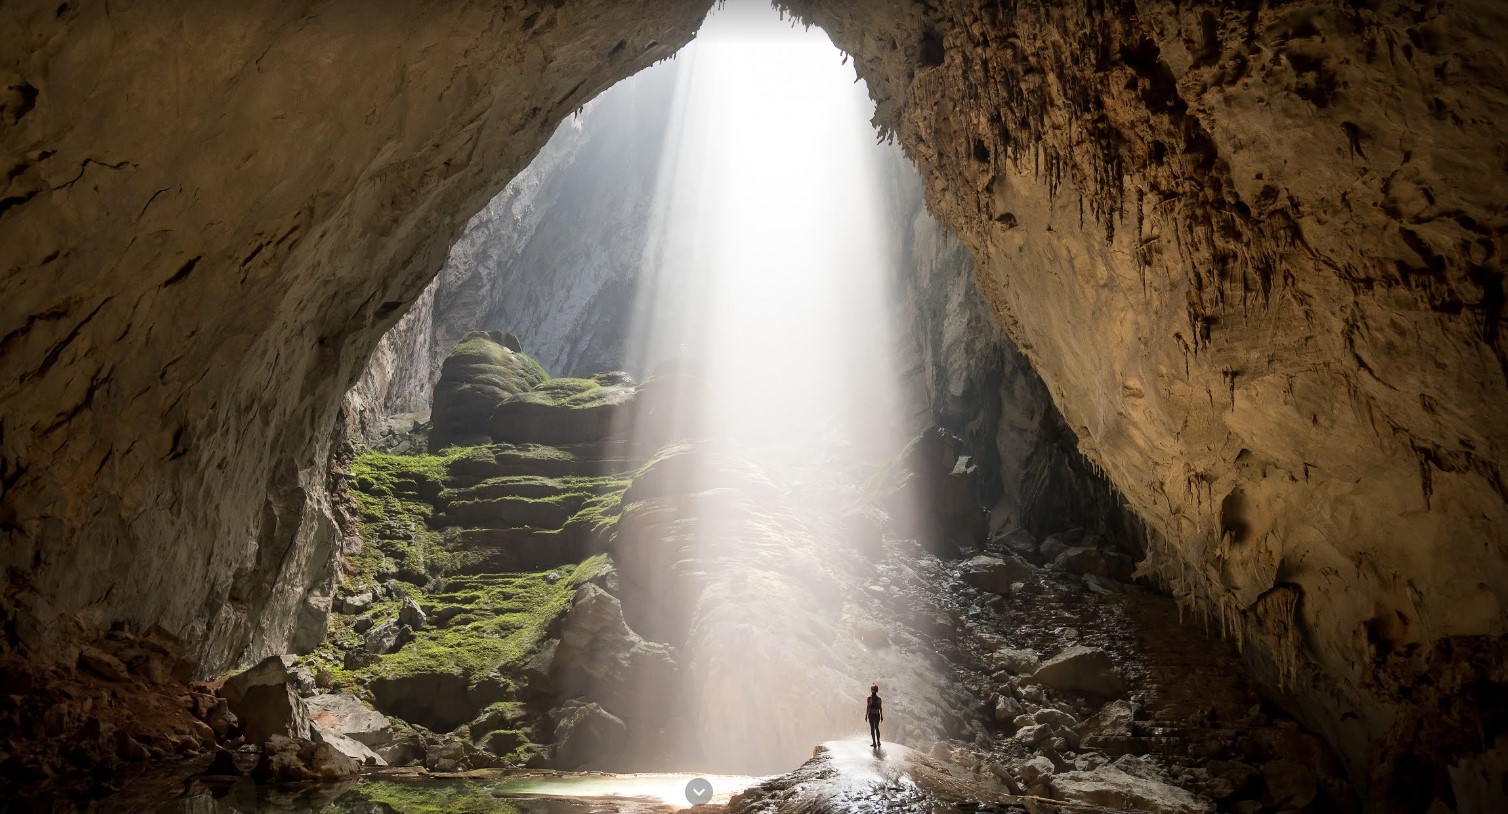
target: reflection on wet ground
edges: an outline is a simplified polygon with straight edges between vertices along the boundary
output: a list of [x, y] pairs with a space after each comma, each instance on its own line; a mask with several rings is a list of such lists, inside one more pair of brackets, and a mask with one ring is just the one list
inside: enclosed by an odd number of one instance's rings
[[[682, 774], [623, 774], [483, 771], [454, 776], [434, 776], [411, 770], [392, 770], [341, 783], [290, 787], [259, 785], [248, 779], [220, 780], [171, 772], [137, 777], [111, 793], [88, 795], [87, 790], [57, 789], [45, 798], [28, 800], [22, 810], [42, 812], [151, 812], [155, 814], [266, 814], [270, 812], [303, 812], [322, 814], [478, 814], [497, 812], [512, 814], [660, 814], [687, 807], [686, 784], [699, 776], [711, 782], [714, 803], [726, 803], [730, 796], [760, 781], [754, 777]], [[98, 799], [78, 800], [72, 791]]]

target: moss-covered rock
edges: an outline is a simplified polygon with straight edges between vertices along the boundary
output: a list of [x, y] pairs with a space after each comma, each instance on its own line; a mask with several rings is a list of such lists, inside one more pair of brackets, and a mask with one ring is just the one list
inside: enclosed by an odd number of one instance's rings
[[520, 808], [495, 796], [489, 784], [470, 780], [449, 780], [393, 778], [366, 780], [331, 804], [329, 810], [338, 814], [350, 812], [394, 811], [403, 814], [518, 814]]
[[451, 445], [486, 443], [488, 421], [497, 405], [506, 397], [527, 392], [549, 379], [547, 372], [532, 358], [518, 350], [517, 340], [499, 332], [473, 332], [467, 334], [449, 354], [443, 364], [440, 378], [435, 387], [432, 410], [431, 450], [442, 450]]
[[556, 379], [542, 384], [531, 391], [502, 399], [493, 411], [488, 425], [490, 437], [497, 442], [517, 443], [526, 442], [567, 445], [599, 442], [614, 436], [626, 436], [632, 422], [631, 409], [635, 391], [630, 385], [603, 385], [592, 379]]

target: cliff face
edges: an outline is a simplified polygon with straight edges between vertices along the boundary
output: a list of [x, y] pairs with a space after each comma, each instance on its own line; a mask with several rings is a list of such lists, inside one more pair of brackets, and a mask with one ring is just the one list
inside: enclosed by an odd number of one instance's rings
[[[1375, 9], [1296, 1], [1240, 12], [1215, 3], [852, 3], [816, 1], [785, 3], [852, 53], [879, 106], [876, 123], [899, 139], [928, 182], [928, 206], [980, 262], [980, 291], [1038, 371], [1087, 452], [1153, 528], [1151, 567], [1178, 593], [1246, 639], [1253, 662], [1347, 754], [1353, 770], [1404, 796], [1418, 778], [1408, 753], [1422, 752], [1471, 774], [1472, 754], [1493, 742], [1496, 702], [1462, 688], [1500, 685], [1508, 562], [1504, 554], [1504, 344], [1499, 332], [1505, 211], [1500, 194], [1504, 55], [1492, 42], [1508, 22], [1493, 3], [1383, 4]], [[1432, 722], [1450, 697], [1469, 734]]]
[[973, 257], [957, 235], [944, 231], [925, 208], [921, 178], [897, 149], [888, 168], [891, 228], [899, 236], [896, 322], [904, 326], [916, 388], [925, 404], [923, 421], [935, 422], [961, 437], [980, 468], [982, 498], [992, 504], [991, 525], [997, 529], [1024, 528], [1039, 538], [1084, 525], [1105, 532], [1127, 549], [1139, 550], [1144, 532], [1109, 483], [1079, 452], [1077, 436], [1067, 427], [1040, 377], [996, 320], [977, 289]]
[[652, 196], [661, 159], [668, 112], [681, 64], [673, 60], [659, 63], [619, 83], [562, 122], [538, 154], [466, 224], [435, 279], [404, 316], [382, 339], [343, 405], [356, 435], [372, 439], [389, 415], [427, 410], [444, 355], [470, 330], [504, 330], [516, 332], [554, 375], [624, 368], [634, 286], [641, 276], [641, 260], [650, 228]]
[[461, 227], [523, 167], [560, 121], [609, 84], [673, 53], [688, 40], [706, 12], [707, 3], [573, 3], [566, 7], [335, 2], [330, 3], [187, 4], [6, 6], [0, 26], [1, 156], [8, 180], [0, 201], [0, 343], [4, 551], [16, 630], [31, 646], [66, 659], [59, 620], [81, 613], [88, 624], [159, 625], [181, 636], [206, 671], [286, 647], [305, 604], [316, 618], [334, 531], [322, 502], [329, 435], [337, 406], [381, 336], [421, 294]]

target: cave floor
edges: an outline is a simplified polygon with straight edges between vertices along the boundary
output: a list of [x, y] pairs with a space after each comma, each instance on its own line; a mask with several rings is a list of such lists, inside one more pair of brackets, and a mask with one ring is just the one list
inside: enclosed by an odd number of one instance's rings
[[[1198, 795], [1212, 811], [1230, 811], [1237, 800], [1258, 798], [1269, 811], [1294, 790], [1271, 781], [1297, 760], [1326, 762], [1315, 741], [1290, 722], [1271, 715], [1244, 680], [1236, 650], [1195, 621], [1183, 618], [1173, 601], [1133, 585], [1109, 595], [1094, 593], [1073, 575], [1041, 568], [1023, 588], [1003, 597], [971, 588], [959, 564], [921, 557], [912, 579], [894, 579], [909, 600], [928, 595], [953, 623], [951, 634], [928, 637], [943, 661], [954, 666], [950, 680], [985, 705], [1002, 696], [1036, 696], [1027, 677], [1002, 675], [998, 653], [1021, 648], [1047, 657], [1074, 644], [1106, 650], [1128, 686], [1124, 699], [1132, 713], [1118, 732], [1109, 727], [1086, 728], [1082, 745], [1063, 752], [1011, 736], [1015, 726], [1001, 720], [990, 743], [936, 742], [926, 752], [888, 741], [875, 752], [861, 738], [823, 743], [812, 760], [774, 778], [710, 776], [716, 796], [698, 812], [742, 814], [814, 814], [818, 812], [958, 812], [1183, 810], [1123, 804], [1111, 807], [1046, 799], [1052, 788], [1006, 787], [998, 771], [1044, 757], [1062, 774], [1126, 756], [1153, 769], [1162, 781]], [[440, 776], [416, 768], [375, 770], [349, 782], [281, 788], [240, 780], [203, 778], [201, 764], [186, 762], [145, 766], [95, 801], [68, 795], [36, 800], [29, 810], [94, 812], [131, 810], [168, 813], [301, 811], [346, 814], [374, 812], [511, 812], [515, 814], [586, 814], [670, 812], [687, 808], [682, 791], [691, 774], [630, 774], [487, 770]], [[1104, 702], [1088, 697], [1052, 692], [1039, 705], [1065, 711], [1089, 723]], [[1323, 771], [1310, 784], [1307, 810], [1325, 810], [1347, 794]]]

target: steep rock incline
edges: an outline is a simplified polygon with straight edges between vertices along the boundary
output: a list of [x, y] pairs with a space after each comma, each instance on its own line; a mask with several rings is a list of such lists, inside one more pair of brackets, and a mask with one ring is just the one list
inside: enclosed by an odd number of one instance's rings
[[964, 438], [982, 472], [981, 496], [991, 503], [991, 525], [995, 529], [1023, 528], [1040, 537], [1086, 524], [1113, 533], [1127, 548], [1139, 548], [1143, 537], [1138, 521], [1102, 475], [1078, 451], [1078, 439], [1066, 425], [1045, 386], [1010, 337], [997, 324], [989, 306], [979, 295], [972, 256], [956, 234], [944, 231], [925, 208], [922, 180], [898, 149], [892, 153], [887, 172], [890, 183], [890, 217], [901, 237], [897, 265], [904, 273], [895, 310], [897, 323], [906, 326], [916, 385], [925, 401], [927, 418]]
[[41, 652], [54, 652], [58, 618], [81, 612], [97, 623], [158, 623], [181, 636], [207, 670], [284, 648], [301, 613], [324, 615], [318, 595], [334, 537], [323, 500], [324, 464], [336, 407], [380, 337], [420, 294], [463, 224], [519, 171], [561, 120], [611, 83], [675, 52], [692, 34], [709, 7], [705, 0], [664, 3], [582, 2], [559, 6], [266, 2], [229, 9], [198, 4], [8, 6], [0, 15], [0, 158], [8, 179], [0, 200], [0, 352], [4, 562], [19, 582], [18, 633]]
[[641, 279], [643, 248], [651, 229], [651, 210], [669, 110], [682, 63], [661, 62], [617, 84], [561, 123], [544, 147], [508, 185], [469, 220], [434, 281], [397, 324], [385, 334], [344, 404], [358, 437], [375, 438], [388, 415], [425, 410], [446, 351], [471, 330], [511, 330], [529, 338], [531, 352], [549, 369], [566, 376], [578, 371], [624, 369], [634, 287]]
[[[1387, 3], [1374, 10], [1321, 2], [1280, 3], [1249, 12], [1214, 3], [866, 2], [784, 2], [853, 55], [878, 104], [877, 124], [899, 138], [928, 181], [928, 206], [968, 244], [980, 266], [980, 289], [1039, 372], [1088, 453], [1155, 530], [1151, 564], [1177, 592], [1246, 637], [1254, 664], [1346, 754], [1351, 770], [1413, 802], [1458, 759], [1471, 775], [1471, 755], [1494, 741], [1492, 697], [1500, 697], [1508, 558], [1505, 554], [1505, 392], [1501, 254], [1508, 217], [1501, 197], [1505, 56], [1495, 42], [1508, 27], [1502, 8], [1487, 2]], [[1452, 734], [1428, 725], [1445, 699], [1477, 681], [1498, 689], [1452, 701], [1469, 732]]]

